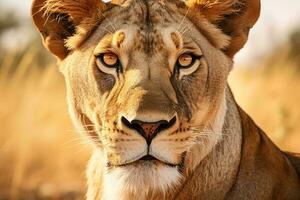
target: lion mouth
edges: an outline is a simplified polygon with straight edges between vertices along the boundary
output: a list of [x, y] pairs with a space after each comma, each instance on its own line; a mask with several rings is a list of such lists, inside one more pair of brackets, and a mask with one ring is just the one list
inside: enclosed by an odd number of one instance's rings
[[144, 156], [139, 159], [132, 162], [122, 164], [114, 165], [113, 165], [109, 163], [107, 163], [107, 167], [123, 167], [132, 165], [147, 164], [161, 164], [166, 165], [170, 167], [175, 167], [179, 166], [178, 164], [174, 164], [165, 162], [160, 160], [149, 154], [148, 154]]
[[154, 157], [148, 154], [149, 155], [146, 155], [139, 159], [139, 160], [148, 161], [159, 160]]
[[148, 161], [152, 162], [150, 161], [161, 163], [170, 167], [174, 167], [178, 166], [177, 164], [173, 164], [164, 162], [156, 158], [155, 157], [148, 154], [136, 161], [134, 162], [141, 161]]

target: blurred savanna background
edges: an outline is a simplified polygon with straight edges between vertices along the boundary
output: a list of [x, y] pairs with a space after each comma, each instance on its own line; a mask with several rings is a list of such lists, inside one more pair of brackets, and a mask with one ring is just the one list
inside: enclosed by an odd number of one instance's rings
[[[85, 188], [85, 175], [84, 171], [90, 152], [90, 145], [80, 138], [79, 134], [74, 130], [68, 117], [65, 96], [65, 88], [63, 78], [59, 72], [54, 60], [42, 46], [40, 38], [33, 26], [30, 17], [30, 8], [31, 0], [0, 0], [0, 7], [0, 200], [15, 199], [83, 199]], [[234, 69], [230, 76], [230, 84], [238, 102], [267, 133], [276, 144], [288, 151], [300, 152], [300, 20], [299, 16], [300, 8], [300, 0], [291, 0], [284, 2], [280, 0], [262, 0], [262, 11], [260, 20], [250, 34], [250, 38], [245, 48], [236, 56]]]

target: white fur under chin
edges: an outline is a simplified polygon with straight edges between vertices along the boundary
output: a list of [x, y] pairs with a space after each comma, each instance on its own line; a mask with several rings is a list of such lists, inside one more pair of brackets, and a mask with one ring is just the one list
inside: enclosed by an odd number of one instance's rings
[[152, 163], [146, 162], [140, 165], [132, 166], [119, 167], [111, 169], [104, 174], [104, 178], [103, 199], [108, 200], [116, 200], [129, 199], [145, 199], [148, 192], [153, 191], [160, 191], [164, 193], [169, 189], [171, 189], [174, 185], [178, 184], [181, 178], [181, 174], [179, 172], [176, 167], [162, 166], [156, 166]]

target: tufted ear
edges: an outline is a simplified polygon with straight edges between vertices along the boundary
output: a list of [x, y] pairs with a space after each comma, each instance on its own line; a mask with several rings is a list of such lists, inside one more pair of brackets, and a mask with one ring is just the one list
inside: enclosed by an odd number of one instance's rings
[[186, 4], [189, 8], [195, 12], [199, 12], [203, 16], [209, 21], [231, 38], [228, 46], [223, 50], [231, 58], [243, 47], [247, 40], [249, 31], [253, 26], [256, 22], [260, 14], [260, 0], [187, 0]]
[[104, 18], [102, 13], [106, 10], [108, 6], [100, 0], [33, 0], [32, 7], [32, 15], [33, 21], [42, 36], [45, 47], [60, 60], [65, 58], [70, 50], [79, 46], [89, 35], [100, 21]]

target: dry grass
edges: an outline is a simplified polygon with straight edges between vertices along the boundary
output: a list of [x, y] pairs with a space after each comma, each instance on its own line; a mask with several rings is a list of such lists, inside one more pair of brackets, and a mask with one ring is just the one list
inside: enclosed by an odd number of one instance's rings
[[31, 62], [34, 57], [30, 52], [24, 55], [16, 72], [11, 77], [6, 72], [9, 68], [10, 59], [10, 54], [2, 64], [0, 75], [0, 89], [1, 93], [0, 108], [0, 199], [50, 199], [69, 199], [74, 199], [74, 195], [80, 195], [83, 191], [85, 187], [84, 170], [87, 160], [88, 154], [88, 147], [81, 145], [80, 139], [73, 129], [68, 117], [65, 99], [65, 91], [63, 79], [56, 66], [50, 66], [42, 71], [36, 66], [31, 66]]
[[300, 75], [297, 71], [293, 63], [283, 62], [285, 63], [279, 63], [279, 66], [272, 66], [272, 69], [264, 69], [263, 67], [256, 69], [235, 69], [230, 77], [230, 84], [236, 99], [239, 104], [254, 120], [281, 149], [294, 152], [300, 152]]
[[[8, 71], [14, 58], [13, 54], [8, 55], [2, 64], [0, 74], [0, 89], [1, 93], [0, 106], [0, 199], [83, 199], [82, 195], [85, 188], [84, 170], [90, 149], [81, 143], [79, 138], [73, 130], [68, 117], [65, 100], [65, 91], [63, 79], [54, 65], [43, 70], [31, 65], [36, 56], [29, 50], [20, 62], [18, 70], [11, 75]], [[264, 70], [235, 70], [231, 76], [230, 81], [237, 100], [242, 106], [266, 131], [275, 142], [287, 150], [300, 152], [300, 92], [300, 76], [295, 75], [286, 65], [285, 68], [278, 68], [269, 72]]]

